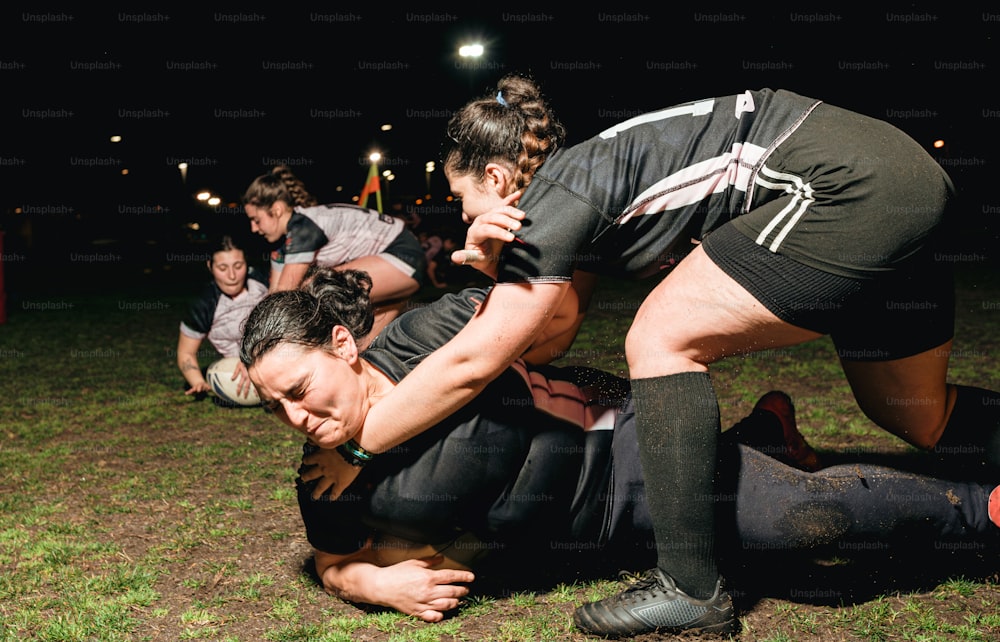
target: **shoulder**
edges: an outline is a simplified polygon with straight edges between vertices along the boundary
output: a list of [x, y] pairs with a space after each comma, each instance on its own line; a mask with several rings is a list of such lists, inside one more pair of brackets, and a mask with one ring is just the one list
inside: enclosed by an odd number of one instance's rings
[[192, 300], [192, 306], [204, 305], [207, 303], [214, 306], [222, 294], [220, 289], [214, 281], [211, 280], [204, 283], [197, 297]]
[[258, 271], [252, 278], [248, 278], [247, 283], [247, 289], [254, 300], [259, 300], [265, 297], [269, 290], [266, 278]]
[[294, 211], [288, 223], [284, 248], [286, 256], [305, 250], [313, 250], [318, 249], [327, 243], [328, 238], [323, 225], [321, 225], [316, 212], [311, 212], [317, 208], [308, 208]]
[[192, 300], [184, 322], [189, 328], [206, 333], [211, 326], [222, 293], [214, 281], [210, 281], [203, 287], [199, 296]]
[[302, 208], [296, 207], [291, 214], [288, 224], [288, 229], [291, 229], [302, 226], [307, 226], [314, 223], [315, 219], [318, 215], [318, 213], [314, 211], [316, 207]]
[[372, 340], [372, 347], [384, 349], [408, 363], [414, 363], [445, 344], [465, 326], [482, 304], [490, 289], [480, 288], [467, 288], [457, 293], [447, 293], [426, 305], [412, 308], [391, 323]]

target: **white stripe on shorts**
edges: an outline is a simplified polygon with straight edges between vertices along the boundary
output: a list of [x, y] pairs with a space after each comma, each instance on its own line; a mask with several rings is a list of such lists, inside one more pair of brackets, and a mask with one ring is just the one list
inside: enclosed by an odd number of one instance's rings
[[[791, 213], [791, 217], [786, 221], [768, 247], [771, 252], [776, 251], [784, 239], [805, 212], [809, 205], [815, 201], [811, 185], [795, 175], [771, 170], [763, 165], [755, 180], [756, 184], [771, 190], [780, 190], [792, 195], [792, 199], [763, 229], [756, 240], [757, 244], [764, 246], [767, 238], [776, 227]], [[760, 176], [764, 175], [773, 180], [766, 180]]]

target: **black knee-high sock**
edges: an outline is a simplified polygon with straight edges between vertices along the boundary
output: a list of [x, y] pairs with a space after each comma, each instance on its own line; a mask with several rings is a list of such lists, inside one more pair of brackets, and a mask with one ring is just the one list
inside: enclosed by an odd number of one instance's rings
[[953, 463], [964, 468], [966, 473], [993, 475], [1000, 470], [1000, 393], [984, 389], [958, 385], [954, 387], [957, 392], [956, 402], [950, 417], [941, 437], [935, 447], [935, 451], [946, 465]]
[[660, 377], [631, 380], [643, 477], [656, 540], [658, 566], [676, 580], [679, 588], [696, 598], [709, 598], [714, 591], [718, 576], [715, 546], [715, 506], [714, 485], [720, 418], [717, 399], [708, 373], [682, 373]]

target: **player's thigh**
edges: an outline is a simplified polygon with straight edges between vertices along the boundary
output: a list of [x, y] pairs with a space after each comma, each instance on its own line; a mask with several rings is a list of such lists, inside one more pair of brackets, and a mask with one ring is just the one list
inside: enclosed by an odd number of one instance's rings
[[818, 338], [822, 334], [784, 322], [711, 260], [700, 246], [696, 246], [647, 297], [639, 309], [626, 339], [626, 350], [631, 376], [637, 378], [658, 376], [693, 371], [707, 371], [708, 365], [726, 356], [778, 348]]
[[946, 424], [954, 402], [954, 390], [947, 385], [946, 379], [951, 345], [949, 341], [944, 344], [912, 356], [886, 361], [858, 361], [842, 360], [842, 366], [861, 409], [873, 422], [917, 447], [930, 448], [936, 444]]
[[419, 288], [419, 282], [412, 276], [405, 273], [398, 267], [382, 257], [373, 255], [358, 258], [338, 266], [337, 269], [352, 269], [366, 271], [372, 280], [371, 300], [375, 303], [406, 297], [415, 293]]

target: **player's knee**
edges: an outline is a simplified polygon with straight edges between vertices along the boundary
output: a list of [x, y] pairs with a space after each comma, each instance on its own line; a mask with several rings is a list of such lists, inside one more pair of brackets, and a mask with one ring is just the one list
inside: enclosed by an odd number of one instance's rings
[[927, 450], [932, 449], [937, 443], [947, 423], [947, 415], [945, 403], [940, 400], [909, 397], [908, 398], [888, 399], [882, 404], [862, 404], [861, 409], [869, 419], [882, 428], [894, 434], [915, 447]]
[[642, 348], [641, 341], [633, 326], [627, 333], [624, 342], [626, 357], [629, 366], [632, 366], [634, 360], [639, 358], [639, 353]]
[[626, 359], [630, 369], [633, 373], [648, 369], [656, 364], [663, 365], [669, 360], [670, 350], [654, 337], [633, 326], [626, 335], [625, 344]]
[[694, 356], [692, 352], [677, 348], [663, 337], [635, 331], [634, 327], [626, 336], [625, 343], [626, 357], [631, 376], [635, 378], [662, 376], [684, 372], [707, 371], [707, 365]]

